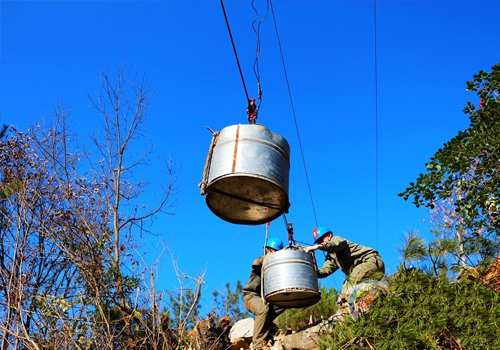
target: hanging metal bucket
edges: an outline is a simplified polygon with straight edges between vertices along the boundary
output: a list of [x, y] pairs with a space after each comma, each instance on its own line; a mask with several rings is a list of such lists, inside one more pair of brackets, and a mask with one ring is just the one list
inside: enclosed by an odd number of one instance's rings
[[206, 194], [206, 202], [211, 211], [222, 219], [231, 223], [255, 225], [272, 221], [288, 210], [290, 205], [288, 195], [290, 162], [289, 164], [290, 148], [285, 138], [272, 132], [263, 126], [254, 124], [239, 124], [226, 127], [214, 136], [205, 167], [204, 178], [201, 184], [202, 194]]
[[265, 299], [269, 302], [279, 306], [290, 308], [298, 308], [310, 306], [318, 302], [321, 297], [319, 290], [314, 260], [312, 255], [299, 250], [284, 249], [271, 254], [266, 255], [263, 262], [264, 290]]

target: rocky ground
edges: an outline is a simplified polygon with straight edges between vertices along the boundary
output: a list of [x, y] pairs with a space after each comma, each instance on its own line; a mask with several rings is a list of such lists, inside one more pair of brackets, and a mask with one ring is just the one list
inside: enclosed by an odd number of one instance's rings
[[[251, 344], [254, 318], [247, 318], [239, 321], [232, 327], [229, 326], [229, 318], [223, 318], [217, 322], [209, 318], [198, 323], [191, 333], [190, 336], [193, 348], [197, 350], [230, 350], [253, 349]], [[269, 345], [269, 350], [315, 350], [320, 348], [318, 346], [321, 334], [326, 332], [334, 326], [336, 320], [331, 318], [309, 326], [297, 332], [289, 332], [285, 333], [278, 331], [274, 336]]]

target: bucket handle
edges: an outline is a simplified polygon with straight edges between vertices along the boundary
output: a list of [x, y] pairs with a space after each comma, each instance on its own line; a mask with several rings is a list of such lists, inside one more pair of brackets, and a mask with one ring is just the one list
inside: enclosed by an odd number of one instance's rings
[[205, 195], [207, 186], [208, 174], [209, 165], [211, 161], [215, 145], [220, 132], [219, 131], [215, 132], [211, 129], [209, 127], [205, 126], [205, 128], [212, 132], [212, 139], [207, 156], [202, 176], [202, 180], [198, 186], [199, 188], [200, 186], [200, 193], [201, 195]]

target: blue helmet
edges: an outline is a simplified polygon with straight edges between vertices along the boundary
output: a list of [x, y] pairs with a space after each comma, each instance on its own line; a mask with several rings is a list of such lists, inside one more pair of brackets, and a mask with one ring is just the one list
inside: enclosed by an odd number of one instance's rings
[[317, 243], [324, 235], [328, 233], [332, 233], [332, 231], [326, 227], [322, 226], [318, 227], [313, 230], [313, 238], [315, 239], [314, 243]]
[[271, 238], [267, 240], [266, 247], [273, 248], [271, 249], [279, 250], [283, 248], [283, 243], [280, 239], [276, 238]]

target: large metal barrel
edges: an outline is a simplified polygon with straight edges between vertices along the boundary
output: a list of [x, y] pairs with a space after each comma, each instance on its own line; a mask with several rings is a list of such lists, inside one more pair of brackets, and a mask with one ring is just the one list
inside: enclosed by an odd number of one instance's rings
[[290, 148], [286, 139], [262, 126], [254, 124], [240, 124], [227, 127], [221, 130], [216, 140], [210, 160], [206, 191], [206, 202], [211, 211], [223, 220], [233, 223], [255, 225], [265, 223], [275, 219], [288, 210], [289, 206], [288, 188], [289, 188]]
[[314, 261], [312, 255], [299, 250], [285, 249], [265, 256], [263, 263], [264, 296], [267, 301], [279, 306], [290, 308], [297, 308], [310, 306], [318, 302], [321, 297], [319, 290]]

